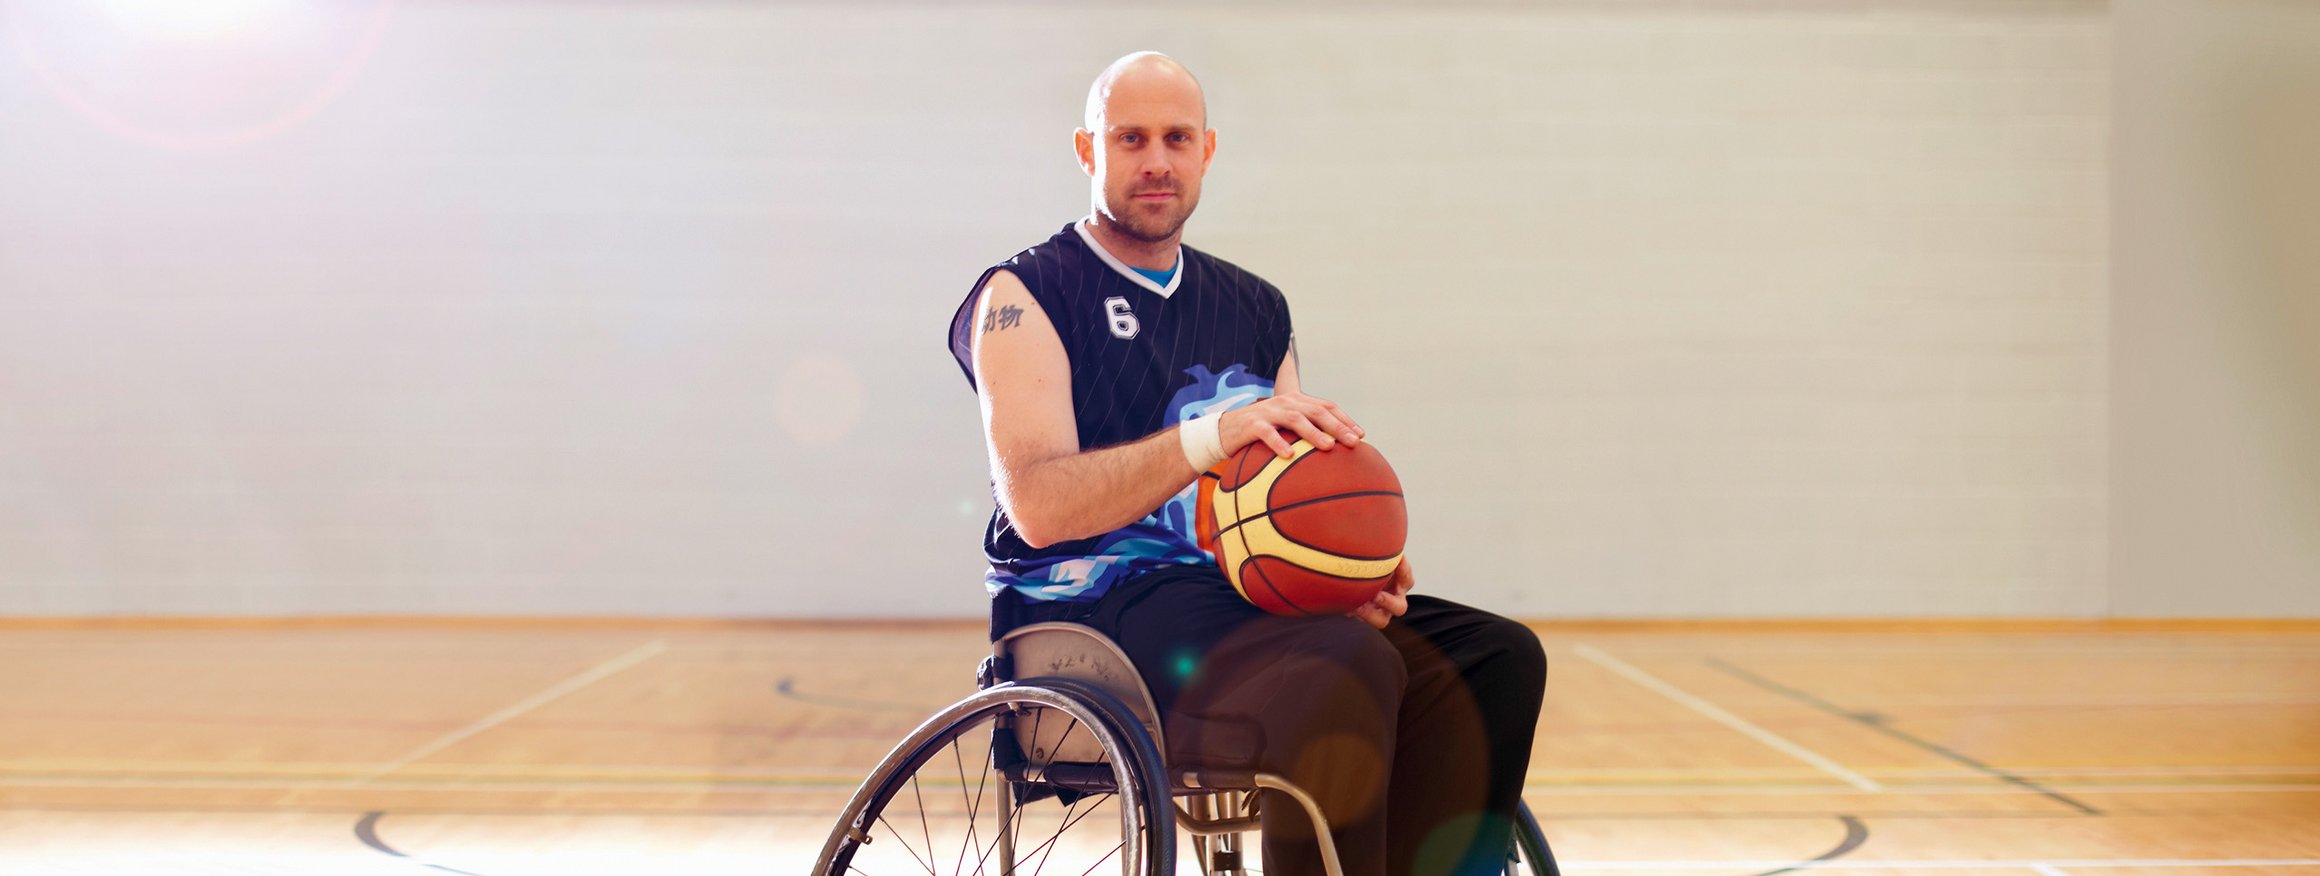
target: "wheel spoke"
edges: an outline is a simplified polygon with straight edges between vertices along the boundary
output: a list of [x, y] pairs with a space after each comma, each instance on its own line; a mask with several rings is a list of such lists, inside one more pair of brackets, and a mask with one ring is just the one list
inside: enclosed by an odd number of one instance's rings
[[[877, 822], [886, 827], [890, 835], [902, 849], [931, 876], [938, 876], [930, 860], [919, 858], [916, 852], [908, 846], [907, 842], [884, 816], [880, 815]], [[930, 858], [932, 850], [929, 848]]]
[[[976, 792], [967, 812], [967, 829], [953, 873], [964, 873], [964, 863], [969, 849], [981, 847], [977, 833], [980, 804], [990, 771], [986, 769], [978, 771]], [[955, 739], [951, 746], [958, 771], [962, 796], [965, 792], [965, 780], [963, 762], [963, 755], [959, 753], [957, 741]], [[930, 844], [930, 857], [932, 852]]]
[[1080, 876], [1088, 876], [1093, 873], [1095, 869], [1123, 850], [1126, 843], [1125, 838], [1121, 843], [1116, 845], [1102, 857], [1088, 867]]
[[[1033, 876], [1037, 876], [1043, 868], [1048, 856], [1052, 854], [1055, 846], [1064, 833], [1097, 810], [1103, 800], [1113, 797], [1111, 793], [1083, 798], [1073, 803], [1065, 812], [1061, 823], [1053, 835], [1031, 851], [1042, 854], [1041, 861], [1034, 869]], [[1079, 811], [1079, 804], [1091, 800], [1095, 801], [1084, 811]]]
[[990, 846], [979, 847], [979, 852], [976, 864], [976, 873], [981, 874], [986, 873], [985, 864], [991, 855], [1000, 845], [999, 840], [1005, 836], [1002, 831], [996, 831], [993, 840]]
[[1043, 872], [1045, 863], [1052, 856], [1056, 843], [1073, 822], [1071, 816], [1085, 798], [1075, 800], [1065, 809], [1056, 832], [1040, 844], [1041, 857], [1033, 872], [1033, 876], [1039, 876]]
[[1060, 756], [1070, 736], [1080, 725], [1075, 719], [1066, 729], [1061, 737], [1059, 737], [1050, 753], [1050, 761]]
[[922, 834], [925, 838], [929, 859], [933, 857], [935, 846], [931, 836], [931, 828], [928, 822], [927, 810], [916, 775], [914, 772], [910, 778], [910, 783], [914, 797], [917, 801], [922, 828]]

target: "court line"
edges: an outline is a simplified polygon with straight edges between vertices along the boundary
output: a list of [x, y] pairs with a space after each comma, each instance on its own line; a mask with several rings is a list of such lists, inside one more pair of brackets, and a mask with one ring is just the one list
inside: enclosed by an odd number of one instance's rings
[[1818, 768], [1864, 791], [1875, 793], [1885, 790], [1882, 785], [1819, 754], [1787, 740], [1589, 645], [1577, 642], [1573, 647], [1578, 655], [1638, 684], [1764, 744]]
[[1788, 866], [1760, 873], [1755, 876], [1775, 876], [1810, 869], [1845, 856], [1863, 845], [1869, 837], [1867, 826], [1858, 816], [1848, 814], [1837, 816], [1845, 828], [1846, 833], [1836, 846], [1812, 858], [1796, 862]]
[[656, 640], [627, 653], [604, 662], [432, 741], [402, 756], [351, 780], [351, 784], [362, 784], [402, 768], [452, 745], [504, 723], [525, 713], [640, 663], [667, 650], [664, 641]]
[[901, 712], [923, 715], [939, 710], [947, 704], [926, 705], [851, 698], [811, 693], [801, 693], [795, 689], [795, 677], [784, 677], [778, 680], [774, 688], [776, 694], [794, 701], [817, 705], [874, 711]]
[[2036, 864], [2029, 869], [2043, 876], [2071, 876], [2066, 872], [2046, 864]]
[[357, 839], [367, 846], [388, 855], [421, 864], [430, 869], [439, 870], [459, 876], [481, 876], [472, 872], [453, 868], [444, 865], [423, 861], [389, 846], [377, 836], [376, 827], [377, 823], [386, 813], [382, 811], [371, 811], [363, 816], [354, 827], [354, 833]]
[[1845, 709], [1802, 690], [1779, 683], [1714, 657], [1706, 657], [1705, 663], [1758, 686], [1829, 714], [1844, 718], [1889, 737], [1985, 773], [1997, 779], [2040, 794], [2088, 815], [2102, 815], [2101, 811], [2090, 805], [2013, 773], [1989, 765], [1962, 753], [1890, 726], [1881, 717]]

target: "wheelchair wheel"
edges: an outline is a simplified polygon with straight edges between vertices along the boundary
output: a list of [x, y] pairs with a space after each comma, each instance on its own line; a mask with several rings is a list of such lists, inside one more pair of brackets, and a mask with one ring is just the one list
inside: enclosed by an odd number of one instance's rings
[[1505, 873], [1509, 876], [1559, 876], [1559, 870], [1538, 823], [1526, 803], [1519, 803], [1512, 831], [1512, 845]]
[[[1125, 876], [1174, 876], [1175, 825], [1169, 791], [1154, 742], [1123, 704], [1106, 692], [1077, 681], [1042, 678], [995, 686], [961, 700], [924, 722], [889, 753], [852, 796], [815, 864], [816, 876], [868, 876], [1103, 872], [1109, 861]], [[1056, 722], [1064, 722], [1061, 738], [1091, 734], [1105, 756], [1099, 763], [1039, 763], [1021, 753], [1018, 738], [1054, 739]]]

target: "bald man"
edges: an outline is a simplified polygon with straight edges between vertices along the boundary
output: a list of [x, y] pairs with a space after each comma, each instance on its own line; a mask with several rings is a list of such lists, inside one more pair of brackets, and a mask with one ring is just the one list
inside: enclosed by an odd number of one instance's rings
[[[1325, 451], [1364, 440], [1362, 425], [1336, 404], [1302, 392], [1288, 306], [1277, 287], [1228, 262], [1180, 243], [1218, 145], [1199, 84], [1182, 65], [1157, 53], [1137, 53], [1114, 62], [1094, 81], [1073, 149], [1091, 184], [1092, 213], [982, 274], [953, 318], [949, 346], [980, 397], [996, 503], [985, 538], [994, 635], [1047, 619], [1087, 623], [1115, 638], [1136, 662], [1163, 713], [1171, 763], [1191, 764], [1243, 758], [1226, 742], [1254, 724], [1263, 738], [1260, 768], [1282, 774], [1320, 799], [1349, 876], [1496, 873], [1503, 864], [1543, 693], [1546, 662], [1536, 637], [1522, 625], [1453, 602], [1416, 594], [1407, 559], [1383, 593], [1348, 616], [1288, 618], [1266, 614], [1238, 595], [1193, 533], [1197, 476], [1253, 441], [1289, 455], [1288, 431]], [[1321, 873], [1309, 823], [1297, 806], [1280, 799], [1263, 806], [1266, 871], [1289, 876]]]

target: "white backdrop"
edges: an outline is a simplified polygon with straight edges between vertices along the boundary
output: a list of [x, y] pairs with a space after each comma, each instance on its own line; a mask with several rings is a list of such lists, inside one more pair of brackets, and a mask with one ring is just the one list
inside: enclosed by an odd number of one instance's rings
[[105, 8], [6, 0], [0, 51], [0, 613], [587, 613], [737, 616], [969, 616], [980, 612], [977, 542], [989, 501], [974, 403], [941, 344], [948, 315], [978, 271], [1085, 211], [1085, 185], [1067, 151], [1087, 80], [1110, 58], [1143, 47], [1173, 52], [1204, 78], [1223, 146], [1188, 240], [1272, 278], [1291, 296], [1311, 388], [1355, 410], [1405, 477], [1424, 588], [1524, 616], [2088, 615], [2106, 611], [2109, 10], [2097, 2], [1878, 3], [1230, 4], [1160, 12], [1131, 5], [397, 2], [374, 20], [368, 1], [157, 26]]

